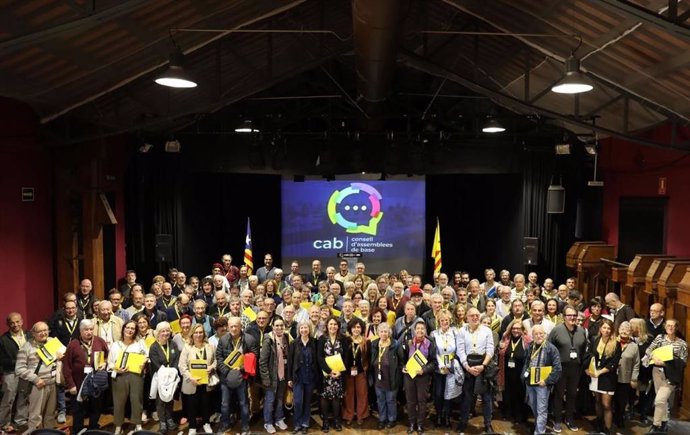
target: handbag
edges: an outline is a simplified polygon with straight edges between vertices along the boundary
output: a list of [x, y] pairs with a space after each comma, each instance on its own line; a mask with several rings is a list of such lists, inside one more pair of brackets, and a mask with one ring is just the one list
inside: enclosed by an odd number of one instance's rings
[[486, 355], [484, 354], [470, 354], [468, 355], [467, 356], [467, 364], [471, 367], [475, 366], [482, 365], [484, 361]]
[[255, 354], [251, 352], [244, 353], [244, 371], [247, 376], [256, 376], [256, 358]]

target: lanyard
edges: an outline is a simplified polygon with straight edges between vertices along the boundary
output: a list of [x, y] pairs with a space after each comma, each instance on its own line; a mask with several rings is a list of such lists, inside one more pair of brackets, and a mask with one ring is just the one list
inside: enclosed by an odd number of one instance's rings
[[166, 359], [166, 363], [168, 363], [170, 362], [169, 351], [169, 345], [167, 344], [162, 346], [161, 346], [164, 352], [165, 357]]
[[468, 331], [470, 331], [470, 335], [472, 348], [474, 350], [476, 350], [479, 337], [479, 327], [473, 332], [471, 332], [469, 326], [468, 327]]
[[71, 336], [74, 332], [76, 328], [77, 323], [76, 319], [70, 322], [69, 320], [65, 319], [65, 323], [68, 331], [70, 335]]
[[603, 351], [599, 352], [598, 353], [599, 358], [599, 362], [600, 364], [602, 359], [603, 359], [606, 348], [610, 339], [610, 337], [609, 337], [604, 344]]
[[535, 356], [535, 355], [539, 354], [539, 358], [541, 357], [541, 353], [544, 343], [542, 343], [537, 349], [533, 349], [530, 359], [533, 360]]
[[508, 358], [512, 359], [516, 348], [518, 347], [516, 346], [522, 342], [522, 337], [520, 337], [517, 341], [513, 343], [511, 339], [511, 350], [510, 357]]
[[218, 315], [220, 317], [224, 316], [225, 311], [227, 307], [227, 306], [225, 307], [217, 307]]
[[239, 351], [238, 349], [241, 339], [241, 334], [240, 337], [238, 337], [236, 341], [233, 341], [233, 350], [235, 351]]
[[381, 371], [382, 359], [385, 353], [390, 345], [386, 345], [388, 346], [380, 346], [379, 350], [378, 361], [378, 368], [379, 372]]
[[201, 349], [196, 348], [195, 350], [197, 358], [198, 359], [206, 360], [206, 352], [205, 347]]
[[81, 341], [81, 345], [85, 352], [86, 356], [86, 365], [90, 366], [91, 364], [91, 358], [92, 352], [93, 340], [88, 346], [85, 342]]
[[360, 346], [358, 344], [353, 341], [352, 343], [353, 361], [353, 365], [355, 361], [360, 350]]

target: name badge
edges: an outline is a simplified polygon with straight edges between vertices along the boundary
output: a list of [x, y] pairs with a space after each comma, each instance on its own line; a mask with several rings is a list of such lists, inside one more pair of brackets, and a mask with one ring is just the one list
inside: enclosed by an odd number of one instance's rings
[[380, 372], [379, 374], [378, 372], [377, 378], [380, 382], [382, 380], [382, 376]]
[[54, 366], [51, 370], [50, 375], [52, 377], [56, 377], [57, 371], [55, 367]]
[[510, 368], [515, 368], [516, 366], [515, 361], [513, 360], [509, 360], [507, 364], [507, 367]]
[[85, 374], [89, 374], [93, 372], [93, 367], [87, 366], [84, 367], [84, 372]]
[[350, 372], [351, 376], [356, 376], [358, 375], [358, 371], [357, 368], [352, 368]]
[[573, 359], [577, 359], [577, 353], [575, 351], [571, 351], [570, 354], [570, 358]]

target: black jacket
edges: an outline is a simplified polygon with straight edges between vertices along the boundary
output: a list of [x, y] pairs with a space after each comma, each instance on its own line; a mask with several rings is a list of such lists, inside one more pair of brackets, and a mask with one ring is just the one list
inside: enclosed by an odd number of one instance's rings
[[[435, 370], [437, 365], [436, 352], [436, 347], [434, 341], [427, 337], [424, 339], [429, 340], [430, 343], [428, 351], [427, 362], [423, 368], [422, 375], [432, 374]], [[404, 341], [398, 349], [398, 355], [401, 365], [404, 366], [406, 365], [409, 359], [409, 352], [412, 340]]]
[[50, 330], [50, 335], [59, 339], [63, 345], [68, 346], [72, 338], [79, 338], [79, 323], [81, 319], [77, 314], [76, 319], [76, 323], [74, 324], [74, 328], [72, 332], [69, 331], [68, 325], [65, 316], [64, 310], [60, 309], [53, 314], [49, 320], [48, 323]]
[[[259, 372], [262, 385], [266, 388], [275, 391], [278, 386], [278, 351], [274, 333], [269, 333], [264, 336], [263, 344], [261, 347], [259, 361]], [[287, 356], [285, 361], [288, 362], [290, 358], [290, 347], [288, 344]], [[289, 343], [289, 336], [284, 333], [283, 338]], [[285, 379], [287, 380], [288, 376], [287, 375], [288, 368], [285, 366]]]
[[[288, 368], [287, 377], [288, 381], [294, 381], [297, 377], [297, 372], [300, 367], [304, 365], [304, 360], [302, 340], [301, 337], [296, 337], [289, 346], [288, 357]], [[317, 350], [317, 344], [314, 338], [310, 337], [306, 345], [307, 348], [310, 348], [313, 356], [313, 377], [310, 382], [300, 379], [300, 382], [308, 384], [310, 383], [314, 385], [317, 383], [319, 368]]]
[[152, 344], [149, 350], [149, 356], [152, 373], [156, 373], [161, 366], [165, 366], [173, 368], [178, 368], [179, 359], [181, 351], [177, 347], [171, 338], [168, 342], [169, 361], [166, 360], [165, 353], [160, 345], [157, 341]]
[[[225, 379], [230, 369], [224, 362], [230, 353], [234, 351], [234, 344], [232, 335], [228, 333], [221, 338], [216, 349], [217, 370], [221, 380]], [[255, 354], [257, 365], [256, 369], [258, 374], [259, 350], [258, 344], [251, 335], [243, 332], [241, 335], [241, 340], [239, 345], [243, 354], [251, 353]]]
[[[397, 341], [393, 340], [386, 350], [389, 362], [389, 372], [391, 383], [391, 390], [395, 390], [400, 387], [402, 378], [401, 363], [398, 352], [399, 343]], [[379, 347], [380, 339], [374, 339], [370, 345], [370, 367], [368, 379], [370, 385], [374, 385], [375, 381], [374, 377], [375, 369], [378, 365]]]
[[[19, 350], [17, 343], [13, 340], [9, 331], [8, 331], [0, 337], [0, 362], [2, 373], [14, 373], [16, 364], [17, 354]], [[26, 341], [30, 341], [31, 337], [30, 332], [24, 332]]]

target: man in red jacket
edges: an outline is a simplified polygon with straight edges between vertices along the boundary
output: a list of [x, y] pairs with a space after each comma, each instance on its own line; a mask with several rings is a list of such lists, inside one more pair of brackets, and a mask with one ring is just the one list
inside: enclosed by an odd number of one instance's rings
[[72, 433], [76, 435], [81, 433], [84, 429], [84, 419], [87, 415], [89, 419], [88, 429], [99, 429], [98, 423], [101, 413], [101, 399], [91, 397], [82, 397], [82, 402], [76, 399], [82, 384], [87, 375], [97, 370], [105, 369], [108, 352], [107, 344], [103, 339], [94, 335], [94, 321], [87, 319], [80, 321], [79, 330], [79, 337], [72, 340], [67, 347], [63, 360], [62, 371], [67, 391], [73, 396], [72, 405], [73, 422]]

